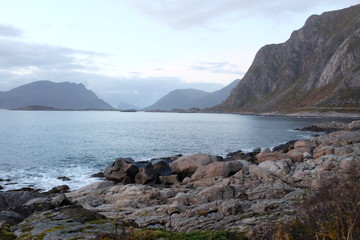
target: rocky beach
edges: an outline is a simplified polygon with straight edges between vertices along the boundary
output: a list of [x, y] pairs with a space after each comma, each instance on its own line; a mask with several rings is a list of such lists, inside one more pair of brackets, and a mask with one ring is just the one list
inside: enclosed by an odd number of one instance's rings
[[31, 189], [24, 189], [0, 192], [0, 226], [3, 239], [58, 239], [100, 239], [101, 234], [111, 234], [117, 231], [117, 224], [135, 229], [150, 228], [176, 232], [231, 230], [242, 232], [250, 239], [270, 239], [268, 231], [276, 225], [288, 222], [295, 217], [296, 207], [309, 193], [317, 190], [337, 177], [346, 178], [360, 161], [360, 121], [355, 121], [349, 124], [339, 123], [329, 123], [310, 127], [304, 130], [324, 132], [309, 139], [295, 140], [271, 149], [255, 149], [251, 152], [237, 151], [229, 154], [225, 157], [215, 156], [199, 153], [185, 156], [181, 155], [136, 162], [130, 158], [118, 158], [103, 171], [104, 180], [69, 192], [67, 186], [60, 186], [45, 193]]

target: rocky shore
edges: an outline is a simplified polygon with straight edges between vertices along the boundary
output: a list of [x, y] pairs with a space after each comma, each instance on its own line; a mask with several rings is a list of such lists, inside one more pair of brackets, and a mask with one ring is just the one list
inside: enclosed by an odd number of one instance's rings
[[325, 132], [326, 128], [331, 129], [330, 133], [303, 140], [292, 141], [272, 149], [255, 149], [249, 153], [240, 151], [228, 154], [226, 158], [199, 153], [187, 156], [174, 156], [165, 158], [153, 159], [147, 162], [136, 162], [129, 158], [119, 158], [104, 170], [104, 181], [92, 184], [68, 193], [66, 186], [56, 188], [46, 193], [25, 189], [14, 191], [0, 192], [0, 220], [1, 234], [6, 234], [10, 237], [15, 235], [19, 239], [98, 239], [99, 234], [116, 230], [114, 219], [123, 226], [158, 228], [180, 232], [228, 229], [243, 232], [251, 239], [265, 239], [266, 232], [276, 223], [284, 223], [293, 218], [297, 203], [301, 202], [305, 195], [327, 183], [337, 176], [350, 174], [356, 164], [360, 162], [360, 120], [349, 124], [334, 123], [315, 126], [317, 130]]

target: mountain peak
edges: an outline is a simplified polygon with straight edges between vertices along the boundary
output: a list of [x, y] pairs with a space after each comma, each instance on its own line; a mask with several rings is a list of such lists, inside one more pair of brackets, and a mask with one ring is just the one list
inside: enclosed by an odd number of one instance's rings
[[311, 16], [302, 28], [293, 32], [289, 40], [283, 43], [267, 45], [261, 48], [256, 55], [254, 61], [242, 80], [227, 99], [220, 105], [215, 108], [216, 110], [231, 111], [251, 111], [255, 112], [278, 111], [296, 111], [304, 109], [333, 109], [345, 107], [360, 107], [360, 101], [360, 22], [360, 4], [346, 9]]
[[0, 108], [12, 109], [17, 108], [22, 108], [27, 106], [36, 105], [45, 106], [60, 109], [113, 109], [110, 105], [96, 96], [92, 91], [87, 89], [82, 83], [58, 82], [54, 82], [46, 80], [40, 80], [23, 85], [6, 92], [0, 92]]

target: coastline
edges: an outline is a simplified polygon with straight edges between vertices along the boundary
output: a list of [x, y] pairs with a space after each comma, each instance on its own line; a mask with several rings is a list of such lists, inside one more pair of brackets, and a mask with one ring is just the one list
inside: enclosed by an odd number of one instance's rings
[[[94, 235], [104, 231], [104, 225], [91, 225], [94, 231], [85, 233], [73, 230], [74, 226], [68, 222], [74, 218], [74, 214], [78, 216], [91, 215], [93, 219], [101, 219], [107, 227], [113, 219], [120, 219], [123, 224], [134, 228], [153, 227], [175, 232], [231, 230], [242, 232], [251, 239], [258, 239], [276, 223], [285, 223], [294, 218], [296, 206], [308, 192], [315, 191], [335, 177], [340, 177], [351, 172], [355, 164], [360, 164], [360, 121], [347, 124], [340, 124], [341, 130], [308, 139], [288, 142], [275, 150], [265, 149], [260, 152], [247, 153], [239, 151], [231, 154], [225, 159], [205, 154], [195, 154], [187, 156], [160, 159], [139, 165], [128, 159], [118, 159], [105, 170], [105, 176], [108, 180], [91, 184], [71, 192], [61, 188], [47, 194], [26, 190], [1, 192], [1, 200], [13, 207], [3, 209], [18, 217], [11, 230], [18, 236], [42, 234], [47, 237], [62, 233], [73, 237]], [[88, 227], [91, 221], [83, 220], [77, 227]], [[19, 196], [15, 202], [8, 202], [15, 196]], [[16, 203], [23, 210], [17, 213]], [[160, 173], [157, 180], [154, 169]], [[62, 227], [50, 230], [54, 225]], [[60, 211], [61, 218], [57, 217]], [[0, 206], [5, 207], [4, 202]]]

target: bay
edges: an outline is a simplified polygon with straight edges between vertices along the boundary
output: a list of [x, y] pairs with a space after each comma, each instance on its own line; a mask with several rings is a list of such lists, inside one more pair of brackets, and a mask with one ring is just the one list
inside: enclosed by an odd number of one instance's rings
[[[270, 147], [295, 139], [308, 138], [312, 134], [293, 130], [313, 124], [328, 121], [330, 119], [262, 116], [248, 116], [235, 114], [173, 113], [127, 112], [105, 111], [16, 111], [0, 110], [0, 178], [11, 180], [0, 183], [6, 190], [24, 187], [31, 187], [46, 190], [58, 185], [67, 184], [72, 190], [98, 180], [89, 176], [94, 173], [104, 170], [106, 166], [119, 157], [130, 157], [137, 161], [180, 154], [186, 155], [201, 152], [225, 157], [227, 153], [239, 150], [245, 150], [249, 151], [256, 147]], [[64, 176], [69, 177], [70, 181], [64, 182], [56, 178]]]

